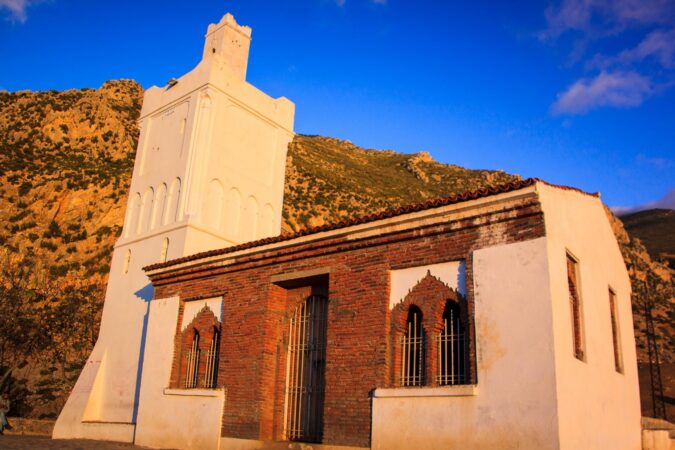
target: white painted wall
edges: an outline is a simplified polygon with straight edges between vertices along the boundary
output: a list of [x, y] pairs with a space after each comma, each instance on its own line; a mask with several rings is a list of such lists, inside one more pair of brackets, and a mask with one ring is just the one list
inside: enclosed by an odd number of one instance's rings
[[[635, 346], [630, 299], [630, 281], [617, 243], [600, 200], [591, 196], [538, 183], [537, 187], [545, 216], [552, 304], [554, 317], [555, 357], [561, 449], [640, 449], [640, 409]], [[582, 321], [584, 334], [585, 361], [578, 360], [573, 353], [572, 331], [567, 279], [566, 252], [570, 252], [578, 261]], [[620, 334], [624, 365], [624, 374], [615, 371], [608, 291], [610, 286], [616, 294]]]
[[150, 319], [148, 323], [143, 372], [135, 444], [165, 448], [196, 449], [217, 449], [220, 441], [220, 428], [224, 402], [224, 391], [207, 389], [174, 390], [166, 389], [170, 378], [174, 352], [174, 340], [179, 308], [179, 298], [152, 300], [150, 308]]
[[413, 448], [436, 449], [501, 449], [522, 448], [559, 449], [556, 407], [556, 390], [553, 353], [552, 316], [549, 295], [546, 238], [482, 249], [473, 253], [478, 377], [478, 385], [429, 388], [376, 389], [373, 400], [372, 449], [406, 449]]
[[[294, 104], [285, 98], [273, 99], [244, 81], [251, 29], [237, 25], [229, 13], [220, 22], [209, 26], [201, 62], [173, 86], [153, 87], [146, 91], [139, 123], [141, 131], [123, 233], [115, 246], [98, 341], [55, 426], [53, 438], [96, 438], [130, 442], [134, 434], [144, 437], [145, 444], [154, 446], [151, 435], [135, 425], [135, 410], [139, 396], [152, 400], [157, 393], [140, 392], [139, 365], [143, 326], [149, 305], [135, 294], [150, 283], [141, 268], [160, 261], [163, 239], [169, 238], [168, 259], [231, 245], [279, 233], [287, 146], [293, 136]], [[266, 215], [248, 214], [243, 199], [252, 198], [261, 207], [268, 206]], [[221, 186], [223, 194], [207, 195], [215, 180]], [[124, 258], [130, 248], [131, 258], [128, 272], [123, 274]], [[143, 372], [155, 370], [151, 361], [141, 367]], [[186, 423], [182, 428], [187, 437], [192, 432]], [[228, 192], [237, 192], [241, 201], [236, 201]], [[147, 390], [159, 389], [157, 385], [147, 384]], [[202, 402], [184, 397], [181, 402]], [[142, 426], [151, 426], [148, 418]], [[263, 218], [272, 223], [261, 224]]]
[[463, 295], [466, 295], [466, 269], [464, 261], [451, 261], [443, 263], [390, 271], [390, 295], [389, 310], [393, 309], [397, 304], [401, 303], [412, 289], [429, 273], [443, 282], [450, 288], [457, 291]]

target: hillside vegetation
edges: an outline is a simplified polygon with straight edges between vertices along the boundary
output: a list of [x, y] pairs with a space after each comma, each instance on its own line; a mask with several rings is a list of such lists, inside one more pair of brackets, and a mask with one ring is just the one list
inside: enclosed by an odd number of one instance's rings
[[[138, 135], [136, 124], [142, 99], [142, 88], [132, 80], [108, 81], [101, 88], [63, 91], [0, 93], [0, 235], [2, 266], [0, 277], [0, 388], [10, 385], [16, 404], [15, 413], [35, 417], [56, 417], [94, 343], [97, 334], [112, 248], [121, 230]], [[347, 141], [324, 137], [298, 135], [289, 147], [283, 214], [283, 229], [288, 232], [415, 202], [520, 178], [500, 171], [472, 170], [435, 162], [428, 153], [407, 154], [360, 148]], [[640, 241], [629, 236], [622, 224], [608, 211], [633, 280], [635, 319], [639, 358], [645, 361], [642, 303], [649, 296], [656, 304], [656, 320], [663, 361], [673, 361], [673, 273], [666, 265], [654, 262]]]
[[675, 210], [669, 209], [651, 209], [620, 216], [625, 228], [629, 233], [642, 241], [648, 250], [652, 259], [662, 261], [668, 263], [672, 269], [675, 269]]

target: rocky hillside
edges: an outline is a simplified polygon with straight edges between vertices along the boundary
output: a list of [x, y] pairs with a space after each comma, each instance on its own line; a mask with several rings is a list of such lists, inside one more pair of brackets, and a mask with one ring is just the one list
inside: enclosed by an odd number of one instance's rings
[[15, 413], [52, 417], [57, 414], [95, 341], [113, 243], [121, 229], [129, 181], [133, 166], [138, 132], [135, 121], [139, 114], [143, 91], [134, 81], [108, 81], [101, 88], [63, 91], [0, 93], [0, 235], [2, 268], [0, 274], [0, 388], [8, 384], [12, 386]]
[[649, 252], [652, 259], [662, 261], [668, 263], [672, 269], [675, 269], [675, 210], [671, 209], [651, 209], [624, 215], [619, 217], [630, 234], [640, 239], [645, 245]]
[[486, 185], [505, 182], [521, 178], [501, 171], [469, 170], [458, 166], [438, 163], [426, 152], [409, 155], [387, 150], [369, 150], [358, 147], [347, 141], [326, 137], [297, 135], [289, 148], [287, 163], [283, 218], [285, 231], [295, 231], [308, 227], [317, 226], [351, 217], [377, 212], [389, 208], [419, 202], [426, 199], [442, 197], [454, 193], [477, 189]]
[[[11, 384], [19, 413], [32, 416], [55, 417], [95, 340], [112, 247], [121, 229], [138, 133], [135, 121], [139, 114], [143, 90], [134, 81], [109, 81], [99, 89], [39, 92], [0, 92], [0, 234], [3, 261], [0, 277], [0, 386]], [[298, 135], [289, 148], [283, 215], [283, 230], [293, 231], [368, 213], [519, 178], [500, 171], [472, 170], [436, 162], [426, 151], [411, 155], [387, 151], [362, 149], [347, 141], [324, 137]], [[627, 234], [621, 223], [608, 211], [633, 278], [636, 331], [638, 335], [639, 358], [645, 360], [641, 303], [648, 293], [655, 300], [658, 332], [664, 360], [674, 361], [673, 322], [673, 272], [664, 265], [654, 262], [640, 242]]]

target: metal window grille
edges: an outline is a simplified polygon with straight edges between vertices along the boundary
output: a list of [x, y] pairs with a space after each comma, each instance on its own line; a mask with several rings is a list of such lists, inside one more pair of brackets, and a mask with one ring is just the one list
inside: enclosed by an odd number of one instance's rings
[[218, 331], [214, 329], [213, 336], [210, 347], [207, 353], [206, 367], [204, 379], [204, 388], [215, 388], [217, 385], [217, 374], [220, 339], [219, 340], [220, 335]]
[[327, 298], [320, 296], [311, 296], [296, 309], [290, 321], [287, 363], [285, 423], [285, 435], [287, 439], [295, 441], [320, 442], [322, 438], [326, 334], [327, 312]]
[[577, 262], [569, 255], [567, 255], [567, 265], [568, 285], [570, 306], [572, 322], [573, 346], [574, 356], [579, 359], [583, 359], [584, 355], [581, 330], [581, 325], [580, 304], [578, 284], [577, 273]]
[[199, 358], [200, 353], [199, 344], [199, 333], [195, 331], [191, 347], [188, 353], [187, 358], [187, 368], [184, 388], [188, 389], [197, 387], [198, 376]]
[[437, 356], [438, 366], [436, 380], [439, 385], [447, 385], [464, 384], [468, 383], [468, 378], [466, 356], [466, 334], [462, 326], [458, 308], [453, 307], [449, 307], [444, 317], [444, 327], [441, 333], [437, 337], [438, 358]]
[[421, 312], [410, 310], [404, 335], [401, 338], [401, 349], [402, 353], [401, 366], [401, 386], [421, 386], [425, 384], [425, 371], [424, 334], [422, 326], [422, 317]]

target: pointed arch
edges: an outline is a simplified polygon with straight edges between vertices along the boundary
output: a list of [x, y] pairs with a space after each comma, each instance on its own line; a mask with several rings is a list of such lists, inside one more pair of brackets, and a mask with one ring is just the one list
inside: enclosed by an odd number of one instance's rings
[[169, 193], [167, 199], [167, 205], [165, 214], [163, 222], [165, 224], [172, 223], [176, 221], [180, 220], [180, 212], [179, 210], [181, 190], [181, 179], [177, 177], [172, 182], [169, 189]]
[[222, 223], [222, 213], [225, 196], [224, 189], [219, 179], [214, 179], [210, 181], [207, 190], [207, 194], [202, 208], [204, 225], [221, 231]]
[[154, 208], [152, 217], [152, 221], [150, 227], [152, 229], [162, 225], [166, 204], [167, 187], [166, 183], [162, 183], [158, 188], [155, 197]]
[[123, 263], [123, 268], [122, 273], [124, 274], [128, 273], [131, 260], [131, 249], [127, 249], [125, 253], [125, 255]]
[[279, 232], [275, 232], [276, 224], [276, 217], [274, 209], [271, 204], [267, 203], [263, 208], [261, 215], [260, 226], [260, 238], [275, 236]]
[[239, 233], [239, 227], [241, 211], [241, 195], [236, 188], [231, 188], [227, 194], [225, 205], [225, 232], [227, 236], [233, 239], [236, 239]]
[[185, 388], [196, 388], [198, 383], [199, 362], [200, 356], [200, 336], [199, 331], [195, 328], [193, 328], [193, 333], [191, 346], [186, 356], [186, 375], [184, 385]]
[[256, 239], [258, 235], [259, 215], [259, 208], [257, 199], [253, 196], [249, 196], [246, 201], [243, 213], [243, 223], [244, 227], [243, 229], [244, 233], [243, 240], [245, 242], [252, 241]]
[[421, 386], [425, 384], [425, 353], [423, 321], [422, 312], [416, 305], [411, 305], [408, 310], [408, 316], [406, 322], [406, 327], [401, 342], [401, 386]]
[[152, 187], [148, 187], [144, 193], [142, 201], [141, 211], [140, 218], [138, 226], [137, 233], [142, 233], [148, 231], [150, 227], [151, 217], [153, 209], [154, 195], [154, 190]]
[[136, 192], [131, 198], [128, 205], [127, 210], [127, 217], [125, 221], [125, 227], [124, 236], [128, 237], [136, 233], [138, 225], [138, 221], [140, 213], [141, 200], [141, 196], [139, 192]]
[[459, 302], [449, 298], [446, 303], [443, 315], [443, 327], [438, 336], [438, 343], [437, 347], [438, 353], [437, 383], [440, 385], [446, 385], [463, 384], [468, 383], [467, 356], [466, 343], [467, 345], [465, 327]]
[[165, 262], [166, 262], [168, 254], [169, 242], [169, 238], [165, 237], [162, 242], [162, 246], [160, 256], [160, 263]]

